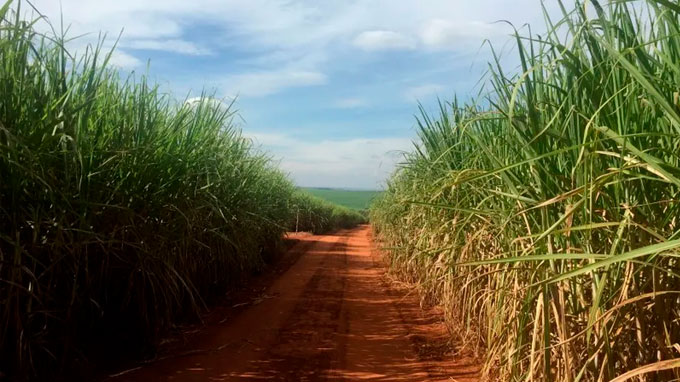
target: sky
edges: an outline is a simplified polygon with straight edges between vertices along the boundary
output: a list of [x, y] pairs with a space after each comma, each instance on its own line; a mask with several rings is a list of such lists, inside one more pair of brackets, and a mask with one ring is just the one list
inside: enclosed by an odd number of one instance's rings
[[[111, 62], [121, 70], [147, 73], [178, 99], [200, 95], [203, 90], [225, 100], [236, 98], [235, 105], [239, 112], [238, 125], [255, 144], [270, 153], [280, 166], [299, 186], [379, 189], [416, 138], [415, 121], [419, 101], [427, 110], [436, 110], [437, 100], [466, 99], [475, 93], [490, 56], [487, 40], [500, 49], [508, 45], [513, 28], [504, 19], [519, 28], [528, 22], [539, 31], [544, 23], [541, 0], [193, 0], [33, 0], [32, 4], [57, 27], [62, 17], [70, 36], [80, 36], [69, 48], [77, 52], [96, 40], [99, 32], [107, 33], [107, 48], [121, 35]], [[550, 13], [556, 7], [554, 0], [545, 0]]]

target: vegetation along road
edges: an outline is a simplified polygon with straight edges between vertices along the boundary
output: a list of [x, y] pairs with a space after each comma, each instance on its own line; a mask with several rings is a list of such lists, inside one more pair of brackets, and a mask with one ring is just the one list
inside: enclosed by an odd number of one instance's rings
[[421, 311], [417, 297], [389, 284], [372, 243], [368, 225], [330, 235], [296, 235], [297, 243], [287, 253], [282, 262], [298, 258], [290, 268], [275, 279], [269, 288], [238, 314], [225, 322], [211, 325], [187, 340], [187, 346], [154, 362], [113, 375], [109, 381], [177, 380], [182, 381], [254, 380], [301, 381], [352, 381], [363, 380], [386, 381], [476, 381], [477, 368], [471, 359], [448, 357], [448, 333], [434, 310]]
[[[544, 22], [538, 27], [509, 28], [511, 44], [496, 45], [471, 73], [486, 72], [477, 82], [478, 87], [436, 104], [421, 103], [412, 137], [388, 137], [398, 126], [412, 127], [410, 118], [398, 124], [393, 85], [410, 83], [387, 65], [359, 76], [349, 61], [328, 57], [329, 70], [297, 71], [273, 61], [274, 70], [239, 74], [231, 71], [280, 56], [299, 57], [276, 49], [255, 60], [228, 60], [216, 75], [226, 88], [187, 94], [184, 73], [175, 82], [185, 99], [172, 94], [158, 73], [127, 72], [115, 64], [139, 46], [165, 47], [170, 41], [120, 40], [120, 52], [95, 33], [81, 44], [32, 5], [37, 2], [0, 0], [0, 381], [153, 380], [419, 381], [658, 382], [680, 381], [680, 6], [677, 0], [535, 1]], [[420, 64], [452, 62], [424, 44], [388, 30], [362, 32], [355, 26], [321, 44], [314, 33], [292, 33], [315, 46], [338, 46], [352, 60], [378, 41], [407, 51], [389, 60], [395, 68], [406, 66], [398, 57]], [[337, 25], [317, 15], [362, 15], [355, 7], [377, 1], [353, 2], [347, 12], [315, 10], [327, 2], [297, 1], [280, 2], [311, 17], [293, 17], [305, 31], [316, 21], [325, 35]], [[236, 15], [271, 7], [205, 0], [209, 7], [187, 2], [135, 2], [152, 7], [138, 15], [183, 15], [224, 4], [246, 7]], [[239, 105], [257, 121], [267, 115], [279, 121], [277, 110], [293, 110], [289, 131], [258, 131], [242, 121]], [[316, 86], [317, 92], [280, 94], [280, 105], [262, 103], [258, 110], [247, 96], [268, 96], [292, 79]], [[466, 25], [437, 19], [447, 14], [428, 1], [433, 29], [457, 38]], [[116, 19], [128, 0], [119, 0], [114, 10], [75, 7], [75, 18], [97, 13], [97, 20]], [[437, 90], [450, 95], [445, 71], [422, 68], [443, 78], [407, 90]], [[331, 89], [337, 83], [362, 84], [356, 91], [367, 99], [333, 100], [348, 91]], [[372, 110], [393, 115], [383, 123], [363, 118], [354, 132], [343, 129], [351, 121], [374, 115]], [[270, 154], [257, 138], [292, 145]], [[384, 97], [363, 90], [364, 78], [374, 78]], [[302, 136], [300, 125], [335, 134], [340, 142], [310, 131]], [[229, 51], [261, 51], [246, 38], [243, 50], [224, 42]], [[493, 8], [531, 9], [501, 0]], [[223, 60], [208, 53], [201, 60], [215, 67]], [[165, 5], [192, 4], [185, 10], [160, 10]], [[289, 100], [304, 106], [318, 100], [315, 111], [298, 109]], [[377, 10], [403, 9], [410, 1], [397, 6], [373, 6]], [[392, 19], [381, 12], [369, 26]], [[239, 100], [219, 101], [228, 94], [244, 94]], [[357, 190], [373, 182], [380, 191]], [[388, 62], [361, 55], [360, 62]], [[339, 104], [363, 106], [351, 113]], [[247, 36], [227, 28], [229, 38]], [[186, 65], [201, 78], [209, 73]], [[235, 92], [252, 84], [257, 92]], [[303, 188], [334, 184], [345, 188]], [[461, 59], [471, 55], [448, 49]], [[420, 44], [425, 56], [414, 55]]]

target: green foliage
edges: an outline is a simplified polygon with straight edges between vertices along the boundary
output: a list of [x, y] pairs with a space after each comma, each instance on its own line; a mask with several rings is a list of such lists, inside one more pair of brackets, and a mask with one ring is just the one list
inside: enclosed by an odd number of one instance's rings
[[342, 206], [335, 204], [315, 196], [305, 190], [297, 190], [291, 199], [292, 220], [289, 226], [292, 231], [308, 231], [316, 234], [320, 234], [343, 228], [350, 228], [367, 222], [366, 216], [358, 211]]
[[680, 9], [674, 2], [653, 0], [642, 2], [617, 1], [605, 7], [593, 0], [568, 12], [557, 22], [546, 18], [548, 32], [541, 36], [516, 34], [516, 47], [522, 72], [514, 76], [496, 61], [489, 64], [487, 97], [477, 102], [442, 104], [440, 115], [418, 117], [420, 141], [391, 180], [387, 192], [372, 206], [371, 219], [387, 248], [394, 269], [417, 282], [446, 309], [449, 319], [471, 347], [485, 353], [484, 377], [507, 381], [608, 381], [629, 372], [640, 381], [679, 379], [680, 337], [680, 228], [678, 224], [680, 178]]
[[[260, 267], [268, 255], [275, 251], [292, 218], [301, 195], [288, 179], [232, 125], [233, 109], [204, 95], [199, 101], [177, 103], [141, 76], [122, 77], [106, 65], [111, 55], [95, 45], [79, 57], [72, 57], [64, 47], [65, 36], [40, 34], [19, 17], [21, 2], [12, 13], [8, 2], [0, 11], [0, 307], [0, 373], [35, 377], [36, 370], [50, 373], [51, 378], [88, 358], [90, 349], [109, 346], [137, 356], [148, 355], [164, 330], [179, 320], [198, 316], [206, 300], [239, 281], [243, 274]], [[325, 220], [321, 231], [351, 224], [345, 214], [326, 208], [314, 211], [317, 221]]]
[[328, 188], [302, 188], [306, 191], [313, 195], [339, 205], [358, 210], [368, 210], [369, 207], [372, 201], [381, 194], [381, 191], [355, 190], [336, 189]]

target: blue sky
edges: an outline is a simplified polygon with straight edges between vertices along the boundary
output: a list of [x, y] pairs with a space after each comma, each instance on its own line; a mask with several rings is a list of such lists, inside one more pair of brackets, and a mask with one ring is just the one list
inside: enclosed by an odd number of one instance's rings
[[[418, 100], [430, 109], [435, 109], [437, 96], [449, 101], [455, 94], [464, 99], [473, 93], [489, 57], [489, 49], [481, 45], [486, 38], [501, 47], [510, 40], [511, 26], [496, 21], [507, 20], [518, 26], [528, 23], [541, 31], [543, 17], [540, 0], [424, 0], [420, 1], [376, 0], [194, 0], [119, 0], [106, 2], [97, 0], [34, 0], [35, 7], [58, 25], [61, 9], [72, 36], [90, 33], [72, 43], [72, 50], [79, 51], [96, 39], [96, 31], [109, 33], [109, 47], [123, 30], [113, 63], [125, 71], [145, 71], [149, 59], [151, 76], [179, 98], [198, 95], [204, 88], [223, 99], [236, 97], [242, 131], [271, 154], [298, 185], [373, 189], [381, 187], [399, 159], [401, 150], [409, 150], [415, 137], [414, 120]], [[552, 13], [556, 2], [546, 1]]]

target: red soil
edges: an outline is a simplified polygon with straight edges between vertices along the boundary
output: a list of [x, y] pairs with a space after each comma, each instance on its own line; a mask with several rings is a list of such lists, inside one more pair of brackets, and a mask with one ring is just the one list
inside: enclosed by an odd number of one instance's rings
[[478, 380], [478, 366], [472, 359], [454, 356], [447, 341], [448, 335], [437, 310], [421, 310], [416, 295], [392, 288], [385, 280], [383, 267], [371, 243], [369, 226], [328, 235], [293, 235], [299, 242], [289, 250], [288, 258], [299, 259], [275, 279], [263, 294], [246, 304], [236, 304], [239, 311], [230, 313], [227, 307], [217, 308], [215, 313], [225, 315], [223, 320], [212, 320], [182, 347], [154, 362], [111, 376], [109, 380], [132, 381], [170, 380], [181, 381], [353, 381], [361, 380], [382, 381], [447, 381], [470, 382]]

